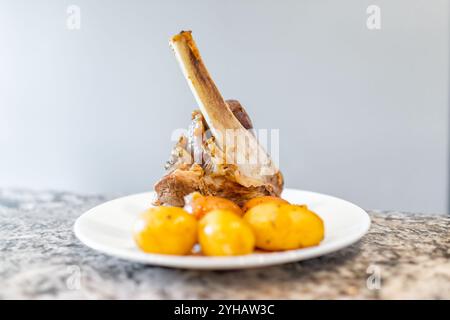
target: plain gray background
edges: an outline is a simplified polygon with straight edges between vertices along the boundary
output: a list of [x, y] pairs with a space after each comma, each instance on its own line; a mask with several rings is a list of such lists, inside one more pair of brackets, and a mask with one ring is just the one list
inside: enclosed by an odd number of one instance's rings
[[[66, 190], [88, 193], [130, 193], [149, 190], [163, 172], [163, 165], [171, 149], [170, 135], [173, 129], [187, 126], [195, 102], [168, 45], [168, 38], [182, 29], [192, 29], [206, 63], [224, 96], [239, 99], [251, 115], [257, 128], [280, 128], [281, 151], [280, 162], [287, 186], [327, 193], [348, 199], [366, 208], [432, 212], [447, 212], [448, 192], [448, 141], [449, 5], [447, 0], [321, 1], [268, 1], [254, 0], [232, 1], [34, 1], [0, 0], [0, 187]], [[66, 29], [67, 7], [72, 4], [81, 7], [81, 29], [77, 31]], [[366, 9], [371, 3], [381, 7], [381, 30], [368, 30]]]

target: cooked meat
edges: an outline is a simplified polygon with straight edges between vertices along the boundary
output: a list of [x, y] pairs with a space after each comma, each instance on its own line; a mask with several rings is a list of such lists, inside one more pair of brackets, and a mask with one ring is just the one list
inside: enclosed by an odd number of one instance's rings
[[[279, 196], [281, 189], [277, 190], [272, 189], [271, 185], [255, 187], [245, 187], [232, 180], [225, 176], [220, 176], [206, 175], [201, 170], [197, 171], [195, 168], [186, 170], [178, 169], [163, 177], [155, 186], [155, 190], [157, 193], [157, 198], [154, 202], [155, 205], [161, 205], [163, 204], [184, 207], [184, 196], [196, 191], [204, 195], [211, 195], [223, 197], [231, 200], [240, 206], [243, 206], [245, 202], [253, 198], [268, 195]], [[279, 173], [277, 183], [280, 189], [282, 185], [282, 177]]]
[[[194, 111], [188, 131], [188, 137], [182, 136], [173, 149], [169, 160], [166, 165], [167, 174], [155, 184], [157, 198], [154, 202], [155, 206], [165, 204], [175, 206], [184, 206], [184, 196], [192, 192], [197, 191], [204, 195], [211, 195], [225, 197], [242, 206], [248, 200], [255, 197], [267, 195], [280, 195], [283, 184], [283, 179], [280, 171], [276, 174], [271, 182], [265, 185], [248, 187], [243, 186], [235, 181], [233, 173], [236, 166], [222, 163], [223, 155], [215, 143], [213, 138], [205, 139], [204, 134], [207, 128], [202, 115], [199, 111]], [[240, 121], [244, 121], [251, 130], [251, 120], [243, 107], [235, 100], [226, 100], [233, 101], [233, 112]]]
[[[188, 82], [200, 107], [200, 111], [193, 111], [192, 120], [188, 130], [187, 136], [182, 136], [172, 151], [171, 156], [166, 165], [167, 174], [155, 184], [156, 197], [155, 204], [160, 205], [164, 204], [176, 206], [184, 206], [184, 196], [192, 192], [197, 191], [205, 195], [214, 195], [227, 198], [241, 205], [250, 198], [267, 195], [280, 196], [283, 186], [283, 177], [263, 148], [259, 144], [254, 135], [249, 130], [253, 128], [250, 118], [238, 101], [234, 100], [224, 100], [210, 76], [201, 58], [190, 32], [182, 32], [172, 38], [171, 44]], [[231, 129], [234, 135], [239, 135], [239, 139], [224, 139]], [[256, 164], [251, 161], [257, 159]], [[210, 135], [205, 134], [210, 130]]]
[[155, 188], [157, 195], [157, 197], [154, 202], [155, 205], [160, 205], [165, 204], [175, 206], [184, 206], [184, 196], [195, 191], [199, 191], [202, 179], [204, 175], [202, 168], [197, 165], [194, 165], [186, 168], [181, 167], [164, 176], [161, 180], [156, 183]]
[[228, 106], [234, 115], [239, 121], [243, 126], [245, 129], [249, 130], [253, 128], [253, 125], [251, 120], [245, 109], [242, 106], [237, 100], [226, 100], [226, 102]]

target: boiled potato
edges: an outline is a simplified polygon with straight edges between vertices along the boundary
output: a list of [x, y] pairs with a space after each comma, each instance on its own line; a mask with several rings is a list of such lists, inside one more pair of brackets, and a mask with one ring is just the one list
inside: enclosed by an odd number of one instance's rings
[[305, 205], [301, 206], [286, 204], [264, 203], [251, 208], [244, 216], [244, 220], [248, 222], [252, 228], [256, 238], [256, 247], [261, 249], [273, 251], [278, 250], [286, 250], [312, 246], [319, 244], [324, 237], [324, 225], [322, 219], [313, 212], [309, 210]]
[[204, 196], [197, 192], [196, 192], [186, 197], [185, 201], [186, 203], [185, 210], [194, 215], [197, 219], [201, 219], [207, 213], [213, 210], [220, 209], [225, 209], [231, 211], [240, 216], [244, 215], [241, 208], [233, 202], [227, 199], [219, 197], [213, 196]]
[[289, 204], [289, 202], [281, 198], [273, 196], [262, 196], [260, 197], [252, 198], [245, 203], [242, 209], [244, 213], [255, 206], [265, 203], [269, 203], [282, 204]]
[[199, 229], [198, 236], [200, 245], [203, 253], [208, 256], [228, 256], [249, 254], [253, 252], [255, 243], [255, 238], [249, 225], [240, 217], [233, 212], [228, 210], [218, 209], [220, 210], [214, 210], [205, 215], [199, 222]]
[[161, 206], [148, 209], [140, 215], [134, 226], [134, 239], [138, 246], [144, 251], [149, 253], [153, 253], [177, 255], [184, 255], [190, 253], [197, 240], [197, 220], [191, 215], [182, 209], [177, 207], [165, 207]]

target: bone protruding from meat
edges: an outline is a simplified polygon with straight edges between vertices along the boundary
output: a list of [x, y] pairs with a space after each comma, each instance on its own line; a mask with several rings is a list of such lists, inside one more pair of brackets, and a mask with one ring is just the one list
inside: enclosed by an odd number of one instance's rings
[[[192, 119], [187, 133], [182, 135], [172, 150], [170, 158], [166, 165], [166, 173], [155, 185], [156, 196], [154, 204], [161, 205], [184, 206], [184, 196], [194, 191], [199, 192], [204, 195], [209, 195], [223, 197], [231, 200], [241, 206], [247, 201], [253, 198], [267, 195], [280, 196], [283, 186], [283, 178], [280, 171], [263, 185], [259, 186], [245, 187], [235, 179], [235, 166], [226, 165], [224, 154], [215, 142], [215, 138], [208, 135], [208, 127], [200, 111], [194, 110], [192, 114]], [[236, 100], [232, 103], [226, 100], [237, 119], [246, 127], [250, 127], [251, 121], [244, 108]], [[195, 155], [195, 150], [202, 150], [202, 161], [194, 161]], [[199, 136], [205, 129], [203, 139]]]
[[258, 186], [263, 185], [272, 179], [279, 171], [265, 151], [260, 145], [253, 134], [245, 128], [235, 116], [223, 98], [211, 77], [201, 57], [198, 49], [193, 39], [190, 31], [183, 31], [173, 37], [170, 42], [185, 77], [205, 119], [212, 133], [219, 148], [224, 152], [227, 162], [237, 166], [238, 170], [235, 171], [236, 181], [245, 186]]

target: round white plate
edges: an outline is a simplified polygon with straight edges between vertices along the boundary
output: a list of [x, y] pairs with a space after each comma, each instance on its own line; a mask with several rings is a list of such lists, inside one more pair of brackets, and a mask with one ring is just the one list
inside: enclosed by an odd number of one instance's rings
[[151, 202], [154, 196], [152, 192], [133, 195], [113, 200], [100, 205], [86, 212], [77, 219], [74, 228], [76, 236], [87, 246], [104, 253], [127, 260], [161, 266], [189, 269], [236, 269], [268, 266], [308, 259], [336, 251], [352, 244], [357, 241], [368, 231], [370, 224], [370, 219], [367, 213], [356, 205], [338, 198], [311, 192], [292, 189], [286, 189], [281, 196], [293, 204], [306, 204], [324, 220], [325, 228], [325, 238], [320, 245], [308, 248], [270, 253], [256, 253], [248, 255], [231, 257], [179, 256], [152, 254], [145, 253], [139, 250], [132, 239], [132, 226], [138, 214], [151, 206]]

